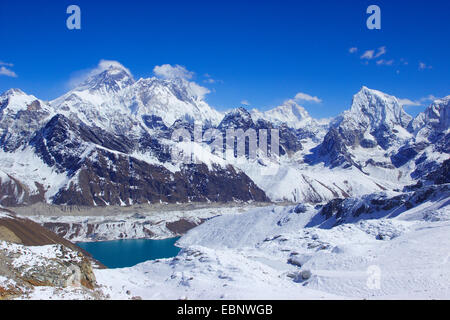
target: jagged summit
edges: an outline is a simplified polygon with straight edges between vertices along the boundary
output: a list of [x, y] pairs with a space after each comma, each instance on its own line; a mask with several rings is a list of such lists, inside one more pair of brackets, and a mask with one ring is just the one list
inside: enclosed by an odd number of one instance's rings
[[35, 96], [26, 94], [26, 93], [19, 89], [14, 88], [8, 90], [0, 95], [0, 112], [2, 113], [6, 110], [10, 111], [11, 113], [15, 113], [21, 110], [25, 109], [34, 101], [39, 100]]
[[297, 129], [303, 127], [308, 123], [312, 121], [311, 117], [305, 109], [292, 100], [287, 100], [282, 105], [270, 110], [262, 112], [254, 108], [251, 113], [254, 120], [256, 121], [262, 119], [272, 122], [278, 125], [284, 123], [290, 127]]
[[425, 122], [439, 129], [444, 130], [448, 130], [450, 127], [450, 95], [440, 99], [435, 100], [424, 112], [425, 116]]
[[87, 79], [74, 89], [77, 91], [89, 90], [94, 91], [99, 91], [103, 93], [116, 93], [121, 90], [133, 84], [135, 81], [130, 71], [123, 66], [119, 63], [115, 62], [101, 62], [98, 68], [91, 72]]
[[247, 130], [250, 128], [254, 127], [254, 122], [250, 113], [248, 110], [242, 107], [240, 107], [230, 111], [226, 114], [221, 122], [218, 127], [220, 130], [233, 129], [240, 129]]
[[8, 90], [1, 94], [0, 96], [9, 96], [17, 94], [22, 95], [26, 95], [26, 93], [24, 93], [21, 89], [17, 88], [12, 88]]
[[199, 121], [217, 125], [223, 117], [221, 113], [210, 107], [203, 98], [209, 91], [193, 82], [178, 78], [172, 79], [163, 79], [152, 77], [135, 81], [130, 71], [117, 62], [111, 61], [103, 61], [99, 65], [82, 84], [64, 95], [52, 101], [51, 105], [56, 109], [70, 118], [78, 118], [85, 122], [105, 129], [123, 133], [138, 123], [142, 123], [142, 118], [152, 115], [160, 117], [168, 128], [177, 120], [181, 119], [190, 122]]
[[391, 127], [398, 125], [405, 128], [413, 118], [406, 113], [399, 103], [397, 98], [377, 90], [370, 89], [364, 86], [356, 95], [354, 95], [352, 105], [350, 110], [344, 113], [344, 120], [349, 120], [355, 123], [365, 126], [369, 125], [372, 128], [376, 128], [381, 125], [385, 125]]
[[221, 113], [214, 109], [204, 100], [204, 96], [207, 92], [203, 88], [192, 82], [187, 81], [183, 79], [160, 79], [152, 76], [152, 78], [140, 79], [133, 85], [127, 89], [123, 96], [123, 100], [133, 115], [139, 117], [150, 115], [155, 115], [161, 117], [167, 127], [171, 126], [176, 120], [185, 120], [189, 122], [199, 121], [206, 124], [217, 125], [223, 117]]

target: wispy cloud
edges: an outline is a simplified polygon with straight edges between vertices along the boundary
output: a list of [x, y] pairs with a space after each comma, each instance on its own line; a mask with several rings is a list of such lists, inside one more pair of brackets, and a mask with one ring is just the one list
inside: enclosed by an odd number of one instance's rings
[[316, 96], [312, 96], [308, 94], [300, 92], [298, 93], [297, 93], [294, 99], [294, 100], [299, 102], [300, 101], [305, 101], [310, 102], [321, 103], [322, 101], [321, 99]]
[[0, 61], [0, 75], [16, 78], [18, 77], [16, 73], [11, 69], [14, 65], [15, 64], [4, 62], [5, 61]]
[[153, 70], [154, 74], [158, 77], [166, 79], [174, 79], [179, 78], [187, 80], [192, 78], [195, 74], [193, 72], [189, 71], [183, 66], [177, 65], [173, 66], [169, 64], [165, 64], [160, 66], [155, 66]]
[[394, 60], [393, 59], [389, 60], [386, 60], [382, 59], [377, 61], [376, 62], [377, 65], [381, 65], [392, 66], [394, 62]]
[[385, 54], [386, 54], [387, 51], [385, 46], [381, 46], [383, 47], [380, 47], [376, 50], [366, 50], [360, 58], [370, 60], [375, 59]]
[[173, 66], [169, 64], [165, 64], [163, 65], [154, 67], [153, 71], [155, 75], [160, 78], [170, 80], [177, 79], [181, 79], [186, 81], [189, 88], [190, 92], [199, 98], [202, 99], [212, 91], [207, 88], [202, 86], [191, 80], [194, 77], [195, 73], [186, 69], [184, 66], [176, 65]]
[[223, 83], [223, 81], [221, 80], [214, 79], [210, 74], [206, 73], [205, 72], [204, 77], [205, 77], [207, 78], [202, 81], [205, 83], [212, 84], [219, 83]]
[[70, 78], [66, 84], [66, 88], [72, 89], [76, 87], [88, 79], [88, 78], [101, 73], [107, 70], [112, 67], [113, 67], [125, 70], [128, 74], [132, 75], [129, 69], [125, 68], [122, 64], [117, 61], [111, 60], [107, 60], [103, 59], [99, 61], [97, 66], [93, 68], [80, 70], [75, 72], [71, 74]]
[[421, 98], [417, 100], [413, 100], [405, 98], [406, 99], [400, 99], [398, 100], [400, 105], [405, 106], [422, 106], [427, 103], [428, 103], [437, 99], [437, 97], [433, 95], [430, 94], [430, 95]]
[[0, 69], [0, 77], [1, 75], [6, 76], [16, 78], [18, 77], [16, 73], [13, 71], [9, 69], [4, 66], [1, 66]]
[[432, 69], [432, 66], [425, 64], [427, 63], [419, 62], [419, 70]]
[[413, 101], [409, 99], [405, 98], [407, 99], [399, 99], [398, 101], [400, 105], [405, 106], [419, 106], [423, 104], [418, 101]]
[[349, 49], [349, 53], [351, 53], [352, 54], [357, 52], [358, 50], [358, 48], [354, 47], [353, 47]]
[[378, 48], [378, 52], [377, 53], [374, 57], [375, 58], [377, 58], [385, 54], [386, 52], [386, 48], [385, 46], [381, 46], [383, 47]]
[[242, 105], [249, 106], [251, 105], [249, 101], [247, 100], [242, 100], [241, 103]]
[[13, 67], [14, 65], [15, 64], [9, 63], [5, 63], [7, 62], [0, 61], [0, 66], [2, 66]]
[[365, 51], [363, 55], [359, 58], [364, 59], [369, 59], [367, 60], [373, 59], [375, 52], [374, 50], [369, 50]]

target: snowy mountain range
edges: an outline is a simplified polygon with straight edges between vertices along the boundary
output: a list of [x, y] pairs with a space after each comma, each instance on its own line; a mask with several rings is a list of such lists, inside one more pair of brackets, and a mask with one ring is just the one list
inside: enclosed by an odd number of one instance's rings
[[[400, 190], [421, 180], [428, 173], [439, 168], [450, 155], [450, 96], [435, 101], [422, 113], [413, 119], [404, 111], [397, 98], [378, 91], [363, 87], [354, 97], [350, 109], [329, 122], [313, 119], [306, 110], [293, 101], [288, 101], [275, 109], [264, 112], [239, 108], [224, 114], [211, 107], [204, 99], [205, 89], [188, 80], [151, 78], [135, 80], [129, 70], [118, 63], [111, 63], [93, 71], [86, 80], [67, 93], [52, 101], [43, 101], [18, 89], [8, 90], [0, 96], [0, 206], [28, 205], [38, 202], [89, 206], [126, 205], [161, 202], [254, 201], [287, 201], [317, 204], [337, 198], [345, 198], [388, 190]], [[276, 160], [276, 169], [271, 168], [264, 157], [250, 160], [244, 158], [222, 159], [211, 153], [206, 143], [190, 142], [194, 147], [202, 148], [194, 164], [184, 164], [172, 159], [171, 152], [174, 142], [170, 139], [174, 129], [183, 128], [192, 133], [194, 122], [202, 122], [203, 130], [213, 127], [224, 133], [228, 128], [255, 129], [267, 129], [276, 128], [280, 130], [280, 156]]]

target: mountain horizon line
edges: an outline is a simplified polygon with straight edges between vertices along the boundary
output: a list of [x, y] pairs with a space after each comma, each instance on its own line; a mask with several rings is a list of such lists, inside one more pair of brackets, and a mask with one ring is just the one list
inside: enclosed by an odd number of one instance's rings
[[[205, 99], [205, 95], [210, 93], [209, 89], [202, 87], [191, 80], [194, 73], [185, 75], [184, 73], [163, 75], [160, 71], [159, 75], [155, 75], [146, 78], [142, 77], [136, 80], [130, 70], [119, 62], [111, 60], [101, 60], [96, 68], [91, 70], [78, 79], [77, 84], [72, 85], [72, 88], [62, 95], [50, 100], [42, 99], [33, 94], [29, 94], [20, 88], [11, 88], [3, 92], [0, 96], [5, 96], [12, 92], [20, 93], [32, 97], [45, 103], [52, 104], [60, 99], [70, 93], [94, 89], [97, 84], [107, 81], [114, 81], [109, 85], [118, 85], [115, 89], [115, 94], [127, 87], [140, 82], [157, 81], [168, 84], [176, 84], [180, 86], [186, 85], [191, 87], [191, 95], [207, 104], [209, 108], [220, 114], [222, 118], [227, 114], [237, 109], [241, 108], [246, 110], [252, 114], [252, 117], [261, 118], [261, 113], [269, 113], [284, 109], [285, 110], [291, 109], [293, 113], [298, 114], [297, 118], [310, 118], [324, 124], [331, 122], [342, 115], [349, 107], [335, 116], [317, 118], [311, 117], [307, 109], [304, 105], [300, 104], [294, 99], [287, 99], [280, 105], [268, 107], [251, 107], [242, 103], [235, 107], [222, 110], [210, 105]], [[375, 89], [372, 89], [365, 85], [361, 85], [360, 91], [353, 95], [353, 98], [361, 92], [367, 90], [388, 95], [396, 98], [403, 110], [412, 116], [401, 102], [400, 98]], [[439, 98], [434, 96], [428, 105], [423, 104], [424, 108], [430, 105], [436, 101], [448, 98], [450, 95]], [[185, 68], [178, 65], [176, 67]]]

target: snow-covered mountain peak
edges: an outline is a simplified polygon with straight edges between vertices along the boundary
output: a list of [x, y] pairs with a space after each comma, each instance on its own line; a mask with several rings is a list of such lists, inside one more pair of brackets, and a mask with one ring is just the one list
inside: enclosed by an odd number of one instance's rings
[[292, 100], [286, 100], [282, 105], [270, 110], [262, 112], [254, 108], [251, 113], [254, 120], [255, 121], [262, 119], [269, 121], [278, 125], [285, 123], [289, 127], [297, 129], [304, 127], [308, 123], [312, 121], [311, 117], [305, 109]]
[[101, 65], [90, 74], [87, 79], [76, 88], [75, 87], [75, 91], [82, 91], [87, 90], [94, 91], [98, 91], [103, 94], [116, 93], [125, 88], [131, 85], [135, 82], [133, 77], [129, 70], [124, 67], [118, 63], [113, 63], [108, 65]]
[[200, 86], [195, 83], [182, 79], [163, 79], [152, 77], [153, 78], [140, 79], [133, 85], [126, 89], [123, 96], [123, 100], [128, 106], [132, 114], [139, 117], [146, 115], [155, 115], [162, 118], [166, 126], [170, 127], [176, 120], [185, 120], [189, 122], [198, 121], [208, 124], [213, 124], [217, 125], [223, 117], [221, 113], [215, 110], [204, 101], [204, 95], [208, 93], [207, 89]]
[[411, 132], [415, 132], [419, 140], [426, 138], [430, 135], [429, 129], [433, 128], [432, 129], [438, 132], [444, 132], [450, 129], [450, 96], [448, 96], [443, 98], [434, 100], [430, 106], [423, 112], [420, 113], [411, 123], [409, 128]]
[[24, 93], [21, 89], [17, 88], [12, 88], [6, 91], [2, 94], [1, 93], [0, 97], [16, 95], [26, 95], [26, 93]]
[[398, 125], [405, 128], [413, 118], [407, 114], [399, 103], [397, 98], [379, 91], [367, 88], [364, 85], [359, 92], [354, 96], [351, 108], [349, 111], [344, 112], [343, 117], [344, 121], [348, 122], [353, 125], [372, 129], [376, 129], [383, 125], [392, 128]]
[[435, 100], [431, 105], [426, 111], [428, 120], [431, 121], [437, 122], [441, 125], [442, 129], [450, 129], [450, 95], [440, 99]]
[[238, 107], [238, 108], [233, 109], [228, 113], [233, 116], [237, 116], [241, 117], [245, 119], [250, 119], [251, 117], [251, 116], [250, 112], [246, 109], [242, 107]]
[[32, 95], [29, 95], [23, 92], [22, 90], [13, 88], [7, 91], [0, 95], [0, 111], [2, 114], [5, 110], [9, 110], [14, 113], [18, 111], [26, 109], [32, 102], [38, 100], [37, 98]]

